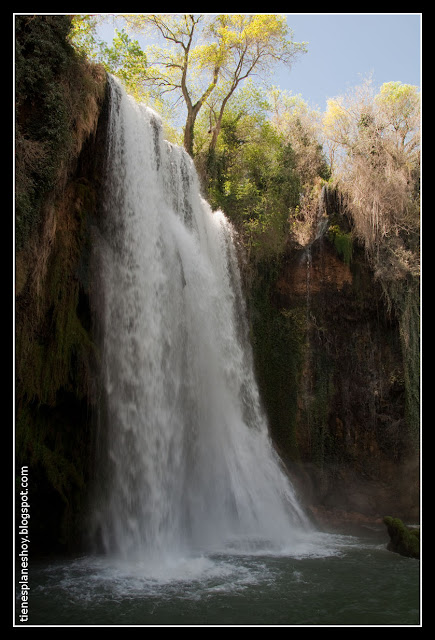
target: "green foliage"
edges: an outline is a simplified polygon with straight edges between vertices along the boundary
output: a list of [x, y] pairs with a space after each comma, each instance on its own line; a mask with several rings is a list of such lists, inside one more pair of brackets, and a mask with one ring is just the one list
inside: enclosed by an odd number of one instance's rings
[[328, 236], [329, 240], [333, 243], [336, 249], [338, 254], [343, 258], [344, 262], [348, 265], [350, 264], [352, 257], [353, 247], [353, 243], [352, 234], [343, 232], [341, 228], [337, 225], [331, 225], [328, 229]]
[[42, 219], [41, 206], [47, 195], [60, 180], [61, 173], [65, 171], [83, 132], [93, 126], [89, 122], [95, 114], [96, 104], [101, 97], [104, 83], [97, 67], [92, 67], [84, 60], [79, 58], [68, 40], [72, 20], [67, 16], [16, 16], [16, 142], [15, 180], [16, 214], [16, 249], [22, 249], [31, 235], [38, 227]]
[[147, 59], [146, 55], [142, 50], [137, 40], [131, 40], [125, 30], [115, 30], [115, 35], [113, 39], [112, 46], [100, 45], [100, 56], [103, 65], [108, 72], [121, 79], [127, 91], [139, 100], [143, 97], [143, 80], [147, 71]]
[[[206, 108], [212, 132], [209, 142], [211, 150], [215, 148], [224, 115], [230, 100], [246, 79], [254, 74], [267, 73], [279, 62], [290, 65], [298, 54], [305, 52], [305, 43], [294, 42], [292, 33], [283, 14], [118, 14], [117, 18], [126, 24], [127, 30], [149, 36], [156, 42], [145, 49], [147, 68], [128, 79], [130, 89], [134, 95], [144, 95], [145, 86], [152, 97], [175, 108], [181, 101], [185, 107], [184, 134], [184, 146], [188, 153], [193, 157], [196, 120], [200, 112]], [[91, 52], [95, 49], [95, 39], [85, 30], [77, 33]], [[119, 44], [128, 53], [127, 61], [138, 52], [121, 36]], [[110, 65], [113, 49], [107, 58], [108, 49], [99, 53]], [[90, 33], [93, 28], [88, 16], [82, 16], [90, 25]], [[159, 39], [164, 46], [158, 45]]]
[[72, 20], [71, 29], [69, 36], [71, 42], [78, 54], [91, 60], [96, 61], [99, 57], [101, 49], [107, 45], [100, 40], [97, 34], [97, 29], [103, 20], [102, 16], [87, 14], [75, 14]]
[[275, 129], [283, 136], [285, 141], [291, 144], [294, 152], [295, 160], [295, 166], [299, 176], [303, 190], [307, 193], [313, 186], [318, 177], [324, 180], [330, 179], [330, 168], [327, 163], [320, 141], [321, 123], [320, 113], [309, 107], [300, 95], [294, 95], [290, 92], [284, 91], [275, 87], [270, 90], [268, 96], [271, 121]]
[[420, 95], [417, 87], [399, 82], [389, 82], [382, 85], [379, 92], [375, 98], [376, 105], [378, 106], [382, 120], [383, 127], [403, 145], [407, 146], [408, 150], [412, 150], [418, 143], [418, 135], [416, 138], [416, 132], [419, 127], [420, 111]]
[[20, 104], [25, 99], [31, 99], [45, 92], [50, 85], [65, 69], [70, 62], [73, 54], [73, 49], [67, 41], [67, 37], [71, 26], [71, 19], [67, 16], [42, 16], [20, 15], [15, 18], [16, 51], [15, 68], [16, 89], [17, 99]]
[[257, 260], [279, 255], [283, 249], [288, 229], [288, 219], [290, 208], [298, 203], [300, 182], [294, 168], [294, 159], [291, 145], [283, 142], [282, 138], [270, 124], [263, 119], [246, 114], [228, 111], [222, 122], [222, 127], [217, 149], [206, 153], [196, 159], [197, 163], [205, 162], [208, 197], [213, 208], [223, 210], [240, 232], [252, 259]]
[[131, 70], [139, 68], [136, 73], [140, 72], [144, 73], [146, 68], [146, 56], [142, 50], [137, 40], [131, 40], [125, 30], [115, 30], [112, 47], [106, 47], [104, 51], [108, 63], [108, 67], [113, 73], [118, 72], [122, 74], [122, 77], [129, 78], [131, 74]]
[[46, 193], [53, 188], [60, 164], [67, 155], [68, 144], [71, 140], [68, 109], [64, 97], [64, 86], [60, 83], [60, 79], [74, 63], [74, 50], [66, 39], [72, 22], [68, 16], [16, 16], [16, 205], [16, 247], [21, 248], [31, 233], [40, 221], [40, 205]]

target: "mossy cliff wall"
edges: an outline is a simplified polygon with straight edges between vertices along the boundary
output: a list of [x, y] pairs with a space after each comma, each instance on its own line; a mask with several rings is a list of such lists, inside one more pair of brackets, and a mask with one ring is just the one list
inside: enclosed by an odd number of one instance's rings
[[273, 437], [305, 502], [319, 518], [349, 514], [364, 518], [380, 518], [386, 513], [393, 513], [407, 521], [416, 521], [419, 516], [419, 453], [415, 435], [415, 411], [408, 411], [407, 358], [403, 343], [403, 320], [387, 304], [381, 283], [375, 278], [362, 249], [352, 241], [345, 217], [331, 213], [319, 221], [320, 230], [305, 247], [289, 240], [285, 254], [279, 262], [259, 265], [249, 293], [252, 334], [258, 377]]
[[92, 340], [92, 313], [89, 302], [89, 266], [92, 222], [98, 214], [100, 150], [104, 148], [104, 111], [106, 75], [101, 67], [90, 65], [78, 57], [67, 41], [70, 24], [68, 16], [19, 16], [16, 26], [17, 68], [16, 97], [16, 298], [15, 307], [16, 463], [17, 475], [23, 465], [28, 466], [32, 550], [46, 552], [76, 547], [80, 540], [80, 519], [84, 510], [91, 460], [93, 407], [96, 399], [95, 370], [98, 356]]

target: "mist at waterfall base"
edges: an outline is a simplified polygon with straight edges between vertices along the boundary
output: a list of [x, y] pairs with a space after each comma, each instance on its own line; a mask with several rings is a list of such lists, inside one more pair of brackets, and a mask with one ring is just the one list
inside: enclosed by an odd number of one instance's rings
[[214, 625], [419, 624], [419, 562], [386, 551], [385, 531], [367, 531], [366, 538], [319, 532], [311, 525], [271, 444], [254, 376], [233, 229], [221, 211], [213, 212], [201, 196], [193, 163], [184, 150], [164, 141], [159, 115], [130, 99], [112, 77], [103, 215], [94, 238], [94, 304], [98, 312], [102, 394], [94, 491], [87, 530], [91, 554], [33, 567], [29, 615], [31, 624], [112, 625]]

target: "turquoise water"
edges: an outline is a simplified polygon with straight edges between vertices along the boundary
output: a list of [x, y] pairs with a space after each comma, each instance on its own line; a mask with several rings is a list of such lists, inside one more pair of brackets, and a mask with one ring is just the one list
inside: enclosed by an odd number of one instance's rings
[[385, 535], [380, 531], [357, 536], [318, 533], [316, 541], [299, 554], [268, 555], [260, 549], [251, 553], [229, 552], [174, 559], [151, 568], [141, 564], [140, 559], [131, 564], [94, 556], [84, 556], [66, 560], [60, 559], [49, 564], [37, 563], [30, 567], [29, 625], [142, 625], [147, 626], [194, 625], [279, 625], [283, 626], [344, 625], [420, 625], [420, 562], [387, 551]]

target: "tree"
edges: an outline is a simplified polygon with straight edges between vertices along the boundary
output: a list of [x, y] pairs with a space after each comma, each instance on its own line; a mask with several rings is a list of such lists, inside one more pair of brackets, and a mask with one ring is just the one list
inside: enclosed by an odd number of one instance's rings
[[388, 152], [397, 167], [404, 164], [410, 172], [410, 180], [413, 180], [412, 174], [419, 165], [420, 141], [420, 97], [417, 87], [397, 82], [388, 82], [383, 85], [375, 99], [378, 115], [383, 133], [383, 139], [388, 148]]
[[221, 128], [223, 115], [229, 100], [243, 81], [255, 74], [265, 79], [277, 63], [282, 63], [290, 67], [298, 53], [305, 52], [305, 43], [297, 43], [292, 40], [293, 35], [286, 23], [284, 16], [273, 14], [247, 15], [230, 15], [218, 15], [215, 20], [210, 26], [210, 31], [221, 45], [223, 56], [221, 67], [222, 84], [220, 104], [213, 111], [214, 124], [212, 128], [212, 136], [209, 149], [215, 148], [218, 136]]
[[[164, 42], [164, 48], [153, 45], [146, 49], [149, 66], [143, 80], [144, 84], [151, 85], [161, 94], [173, 92], [184, 101], [187, 112], [184, 128], [184, 145], [189, 154], [193, 157], [194, 127], [198, 114], [205, 104], [209, 105], [212, 122], [210, 147], [214, 149], [222, 124], [222, 120], [227, 104], [242, 82], [254, 74], [266, 74], [278, 62], [290, 65], [298, 53], [305, 51], [305, 43], [292, 42], [292, 34], [286, 23], [284, 16], [274, 14], [246, 15], [235, 14], [207, 16], [192, 14], [145, 14], [145, 15], [123, 15], [129, 29], [139, 32], [158, 35]], [[219, 89], [219, 99], [212, 102], [206, 102]]]
[[[215, 150], [197, 153], [195, 161], [199, 166], [207, 192], [207, 198], [214, 209], [222, 209], [235, 226], [246, 249], [248, 258], [251, 264], [263, 259], [273, 258], [281, 254], [285, 244], [290, 211], [299, 203], [300, 181], [295, 169], [295, 160], [292, 148], [267, 118], [266, 104], [254, 111], [250, 102], [251, 92], [244, 87], [235, 100], [230, 102], [223, 116], [220, 135]], [[207, 162], [206, 170], [202, 171], [201, 162]]]
[[106, 20], [105, 16], [94, 14], [77, 14], [72, 16], [71, 29], [69, 37], [77, 52], [83, 56], [95, 62], [98, 59], [101, 47], [105, 44], [98, 38], [97, 31], [98, 27]]
[[209, 18], [200, 15], [186, 14], [154, 15], [124, 16], [129, 27], [135, 31], [143, 31], [159, 35], [165, 42], [165, 48], [154, 45], [147, 48], [150, 66], [143, 80], [145, 84], [152, 87], [160, 96], [174, 91], [178, 99], [183, 98], [187, 112], [184, 130], [184, 148], [193, 156], [194, 126], [198, 113], [218, 82], [221, 62], [220, 53], [215, 43], [209, 43], [201, 39]]
[[418, 183], [419, 171], [420, 103], [418, 88], [397, 82], [383, 84], [378, 94], [374, 95], [370, 79], [345, 98], [341, 97], [330, 101], [323, 120], [325, 137], [330, 140], [342, 150], [342, 161], [338, 171], [343, 190], [347, 193], [352, 211], [356, 232], [370, 253], [376, 251], [383, 238], [397, 236], [407, 242], [419, 227]]
[[[252, 78], [248, 78], [233, 96], [226, 106], [225, 114], [223, 119], [227, 121], [225, 129], [225, 143], [216, 145], [220, 149], [228, 149], [228, 142], [229, 122], [233, 123], [233, 128], [237, 125], [237, 133], [244, 145], [250, 140], [252, 129], [252, 122], [258, 123], [263, 122], [267, 119], [269, 108], [267, 93], [262, 87], [254, 83]], [[214, 124], [214, 114], [218, 108], [221, 96], [218, 88], [209, 97], [196, 122], [194, 154], [196, 159], [201, 154], [212, 156], [214, 150], [210, 148], [210, 134]]]
[[285, 144], [290, 146], [292, 150], [294, 170], [299, 182], [298, 198], [295, 204], [288, 213], [290, 220], [289, 232], [291, 240], [305, 246], [314, 238], [318, 228], [319, 220], [319, 200], [323, 186], [330, 177], [330, 170], [324, 154], [321, 142], [321, 116], [320, 112], [310, 107], [301, 96], [273, 87], [269, 94], [270, 104], [271, 122]]
[[75, 15], [72, 21], [72, 32], [70, 37], [74, 45], [79, 52], [92, 60], [100, 62], [108, 72], [118, 77], [123, 83], [127, 91], [139, 100], [144, 97], [141, 91], [141, 79], [146, 72], [147, 62], [146, 54], [142, 50], [137, 40], [132, 40], [124, 29], [115, 29], [115, 34], [111, 46], [99, 38], [97, 32], [98, 28], [107, 17], [97, 15]]
[[300, 95], [294, 95], [290, 92], [284, 91], [274, 87], [269, 93], [269, 97], [272, 115], [271, 120], [275, 128], [283, 135], [286, 142], [291, 144], [294, 152], [295, 162], [295, 168], [305, 191], [311, 190], [317, 177], [328, 180], [330, 172], [323, 150], [321, 142], [322, 138], [321, 115], [319, 111], [311, 108]]
[[147, 69], [147, 59], [137, 40], [131, 40], [125, 30], [115, 30], [115, 35], [113, 39], [112, 46], [103, 45], [101, 48], [104, 64], [107, 70], [121, 79], [127, 91], [139, 99], [141, 98], [140, 81]]
[[146, 50], [149, 63], [147, 70], [141, 79], [144, 85], [151, 87], [155, 95], [164, 96], [169, 93], [175, 93], [177, 101], [181, 98], [184, 102], [187, 112], [184, 130], [184, 148], [193, 156], [194, 125], [198, 114], [204, 103], [217, 84], [219, 77], [221, 58], [218, 43], [209, 43], [201, 39], [207, 23], [210, 19], [202, 15], [184, 14], [144, 14], [142, 15], [124, 15], [127, 26], [132, 31], [157, 36], [164, 41], [165, 46], [150, 45]]

